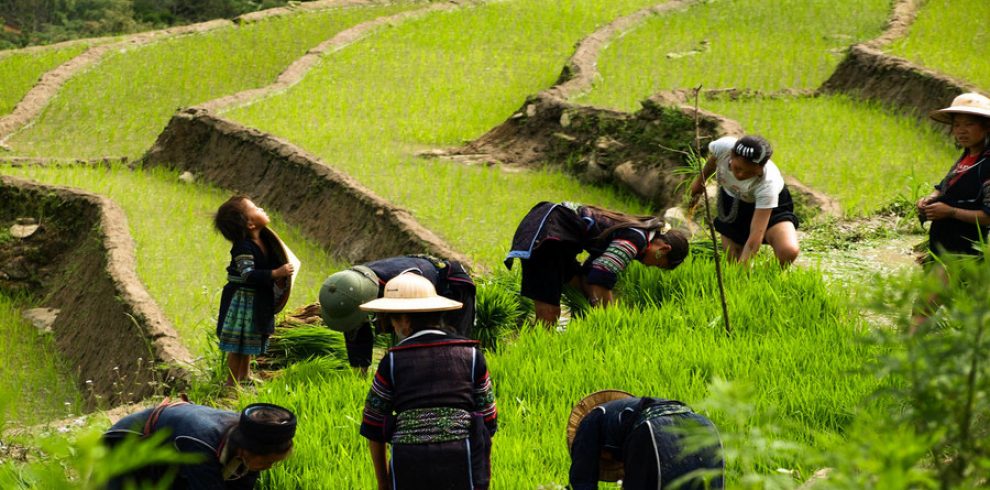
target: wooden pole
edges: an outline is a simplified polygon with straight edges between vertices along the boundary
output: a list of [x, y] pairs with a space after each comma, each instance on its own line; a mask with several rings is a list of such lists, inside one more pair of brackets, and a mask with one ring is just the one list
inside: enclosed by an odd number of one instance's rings
[[731, 330], [725, 293], [724, 283], [718, 244], [711, 214], [706, 182], [704, 176], [704, 163], [701, 163], [700, 129], [699, 114], [699, 96], [702, 86], [700, 85], [694, 89], [695, 107], [694, 117], [695, 129], [695, 148], [696, 156], [699, 160], [699, 172], [703, 190], [704, 207], [710, 235], [713, 245], [714, 259], [723, 317], [724, 326], [727, 334], [731, 334]]

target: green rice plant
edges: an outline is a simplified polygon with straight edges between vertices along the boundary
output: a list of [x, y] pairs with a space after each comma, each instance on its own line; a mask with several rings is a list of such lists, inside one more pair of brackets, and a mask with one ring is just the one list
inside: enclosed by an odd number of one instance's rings
[[503, 273], [479, 280], [476, 284], [477, 289], [475, 305], [476, 315], [472, 336], [479, 341], [486, 350], [497, 351], [500, 345], [511, 333], [516, 331], [526, 316], [526, 311], [520, 300], [521, 297], [518, 292], [518, 283], [514, 275]]
[[[221, 203], [231, 196], [232, 192], [197, 184], [184, 184], [179, 181], [177, 173], [160, 169], [142, 171], [115, 164], [108, 168], [73, 166], [62, 168], [44, 167], [0, 168], [1, 173], [28, 178], [49, 184], [70, 186], [107, 196], [124, 209], [136, 247], [138, 275], [177, 330], [181, 339], [195, 356], [206, 354], [205, 342], [210, 342], [210, 336], [204, 336], [202, 332], [214, 332], [221, 290], [226, 281], [225, 269], [229, 262], [230, 243], [212, 229], [212, 216]], [[342, 268], [343, 264], [333, 260], [325, 249], [307, 238], [297, 229], [287, 225], [276, 213], [270, 213], [273, 228], [303, 262], [296, 278], [289, 306], [315, 303], [320, 286], [328, 275]]]
[[772, 2], [761, 0], [703, 1], [683, 11], [657, 16], [612, 42], [603, 52], [598, 62], [601, 78], [590, 93], [576, 99], [580, 102], [631, 110], [638, 110], [640, 101], [661, 90], [693, 88], [702, 85], [705, 89], [729, 88], [771, 91], [786, 89], [815, 89], [825, 81], [842, 59], [846, 47], [875, 37], [880, 34], [890, 14], [890, 0], [780, 0]]
[[0, 420], [6, 420], [8, 424], [27, 425], [38, 424], [53, 418], [61, 418], [80, 411], [82, 405], [82, 394], [77, 387], [76, 381], [68, 364], [61, 356], [51, 335], [40, 333], [36, 327], [22, 318], [20, 310], [33, 307], [29, 298], [0, 293], [0, 349], [4, 354], [0, 359], [0, 393], [10, 394]]
[[273, 82], [279, 73], [308, 50], [340, 31], [364, 21], [410, 8], [410, 4], [347, 8], [270, 18], [236, 27], [222, 28], [200, 34], [168, 38], [149, 45], [113, 53], [99, 64], [68, 82], [35, 124], [11, 137], [8, 143], [18, 154], [38, 156], [63, 157], [138, 156], [150, 147], [177, 108], [204, 102], [243, 90], [267, 85]]
[[[573, 404], [592, 391], [609, 388], [622, 389], [638, 395], [675, 398], [693, 405], [708, 397], [710, 384], [718, 377], [752, 386], [752, 419], [729, 420], [735, 413], [706, 412], [721, 428], [740, 423], [744, 431], [757, 427], [771, 415], [780, 432], [766, 435], [768, 441], [791, 441], [819, 451], [828, 434], [841, 439], [854, 418], [854, 406], [881, 411], [890, 409], [883, 400], [867, 398], [870, 393], [889, 383], [862, 369], [879, 351], [865, 341], [865, 326], [847, 300], [825, 285], [818, 270], [795, 268], [785, 271], [772, 266], [773, 257], [761, 257], [751, 268], [727, 266], [727, 284], [734, 329], [730, 337], [716, 324], [722, 313], [716, 299], [714, 273], [710, 261], [690, 259], [672, 272], [635, 266], [624, 274], [619, 304], [609, 308], [592, 308], [582, 317], [573, 319], [564, 333], [524, 326], [514, 340], [487, 354], [498, 401], [500, 429], [493, 442], [493, 488], [526, 488], [565, 483], [569, 460], [565, 439], [566, 418]], [[295, 453], [286, 463], [264, 474], [266, 485], [288, 489], [321, 487], [329, 474], [335, 487], [362, 488], [375, 484], [365, 442], [357, 433], [369, 380], [349, 372], [325, 373], [314, 370], [301, 379], [277, 378], [241, 403], [257, 399], [292, 407], [307, 426], [297, 433]], [[801, 453], [759, 454], [745, 461], [729, 461], [729, 488], [735, 488], [745, 474], [774, 475], [779, 467], [793, 471], [792, 480], [812, 473], [813, 457]], [[740, 451], [745, 440], [737, 440], [732, 448]]]
[[893, 42], [886, 50], [891, 54], [905, 58], [923, 66], [976, 85], [985, 92], [990, 91], [990, 62], [981, 46], [990, 41], [990, 28], [986, 21], [990, 16], [990, 3], [982, 0], [926, 0], [906, 36]]
[[83, 52], [88, 46], [81, 44], [68, 47], [21, 53], [16, 51], [0, 58], [0, 112], [0, 116], [9, 114], [25, 95], [39, 80], [42, 75]]
[[702, 102], [702, 108], [722, 114], [739, 121], [747, 132], [760, 133], [774, 145], [773, 160], [785, 176], [790, 175], [802, 182], [837, 199], [847, 216], [860, 216], [875, 213], [896, 200], [907, 197], [912, 203], [929, 191], [942, 177], [959, 155], [950, 138], [930, 125], [909, 117], [892, 114], [876, 104], [851, 99], [845, 96], [820, 96], [813, 98], [789, 98]]
[[257, 362], [265, 370], [276, 370], [314, 358], [323, 357], [338, 361], [336, 369], [343, 369], [347, 367], [344, 337], [339, 332], [333, 331], [324, 326], [311, 326], [303, 324], [283, 323], [276, 328], [274, 333], [271, 337], [266, 354], [258, 357]]
[[460, 145], [498, 125], [520, 107], [526, 97], [552, 85], [573, 49], [574, 43], [611, 20], [657, 2], [650, 0], [625, 0], [606, 2], [589, 0], [557, 1], [520, 0], [511, 2], [494, 2], [408, 21], [326, 56], [299, 84], [281, 94], [226, 112], [224, 116], [291, 141], [345, 172], [391, 202], [408, 209], [426, 226], [476, 261], [494, 270], [503, 258], [516, 224], [538, 200], [575, 200], [635, 213], [648, 211], [644, 205], [628, 196], [582, 184], [558, 171], [506, 172], [497, 166], [469, 166], [443, 161], [426, 161], [409, 156], [419, 149]]

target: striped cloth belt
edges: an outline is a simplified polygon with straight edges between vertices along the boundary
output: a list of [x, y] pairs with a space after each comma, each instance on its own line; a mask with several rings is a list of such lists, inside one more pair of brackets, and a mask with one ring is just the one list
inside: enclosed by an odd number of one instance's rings
[[421, 444], [445, 442], [467, 439], [470, 435], [471, 424], [472, 420], [471, 413], [465, 410], [448, 407], [436, 407], [432, 408], [412, 409], [401, 412], [397, 416], [395, 430], [391, 440], [393, 444]]
[[694, 412], [687, 406], [677, 403], [662, 403], [653, 405], [643, 410], [634, 426], [638, 426], [647, 421], [657, 418], [670, 415], [692, 413]]

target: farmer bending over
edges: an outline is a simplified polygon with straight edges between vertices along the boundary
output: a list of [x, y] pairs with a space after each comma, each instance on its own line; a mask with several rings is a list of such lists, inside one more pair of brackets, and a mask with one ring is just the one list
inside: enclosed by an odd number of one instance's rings
[[[510, 270], [513, 258], [520, 258], [522, 266], [521, 294], [534, 300], [536, 319], [548, 326], [556, 325], [561, 312], [560, 303], [563, 285], [569, 284], [581, 290], [592, 305], [607, 305], [613, 301], [612, 291], [619, 275], [634, 259], [644, 264], [669, 270], [678, 266], [687, 255], [689, 246], [685, 236], [679, 229], [660, 233], [663, 222], [655, 216], [632, 216], [592, 206], [586, 206], [568, 202], [557, 204], [543, 201], [538, 204], [523, 218], [516, 231], [505, 264]], [[576, 256], [585, 250], [590, 254], [583, 265], [577, 262]]]
[[[673, 488], [670, 483], [678, 482], [680, 489], [722, 489], [724, 466], [719, 438], [716, 428], [706, 417], [695, 413], [682, 402], [657, 398], [637, 398], [625, 392], [614, 390], [606, 390], [591, 394], [580, 401], [572, 410], [568, 424], [567, 433], [572, 461], [569, 474], [570, 486], [575, 490], [593, 490], [598, 488], [598, 481], [622, 481], [622, 488], [630, 490]], [[685, 435], [692, 439], [701, 438], [701, 449], [690, 451], [686, 450]]]
[[460, 262], [444, 260], [424, 255], [408, 255], [382, 259], [356, 266], [333, 274], [326, 279], [321, 288], [319, 295], [322, 317], [327, 326], [344, 334], [349, 364], [364, 373], [371, 364], [375, 334], [391, 330], [390, 326], [378, 321], [373, 328], [368, 312], [360, 310], [361, 304], [381, 297], [384, 293], [384, 284], [404, 272], [414, 272], [429, 280], [441, 296], [460, 302], [464, 307], [444, 313], [444, 322], [459, 335], [466, 338], [470, 337], [475, 317], [475, 303], [476, 287]]
[[104, 442], [112, 447], [129, 437], [145, 437], [158, 430], [168, 430], [168, 440], [179, 452], [201, 455], [201, 462], [173, 468], [160, 465], [147, 466], [110, 480], [107, 489], [114, 490], [124, 488], [145, 488], [157, 483], [173, 471], [178, 470], [170, 488], [195, 489], [253, 489], [260, 472], [287, 458], [293, 446], [293, 439], [296, 429], [296, 417], [292, 412], [280, 406], [261, 403], [248, 405], [240, 414], [181, 401], [170, 403], [167, 397], [160, 405], [126, 416], [116, 423], [103, 436]]
[[721, 235], [723, 246], [730, 258], [745, 263], [755, 256], [764, 242], [772, 247], [779, 262], [785, 266], [795, 261], [799, 253], [797, 234], [798, 219], [794, 213], [793, 201], [778, 167], [769, 159], [773, 152], [770, 144], [762, 137], [749, 135], [738, 139], [729, 135], [709, 143], [710, 155], [700, 176], [696, 178], [691, 187], [692, 200], [696, 201], [704, 191], [705, 182], [714, 172], [719, 185], [717, 216], [714, 225]]

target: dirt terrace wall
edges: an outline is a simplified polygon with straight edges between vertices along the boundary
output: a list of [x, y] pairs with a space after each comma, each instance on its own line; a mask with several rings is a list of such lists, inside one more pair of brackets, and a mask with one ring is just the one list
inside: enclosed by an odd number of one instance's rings
[[[643, 101], [641, 110], [631, 113], [569, 103], [545, 92], [529, 98], [523, 106], [505, 122], [464, 147], [453, 151], [454, 159], [529, 165], [546, 163], [560, 165], [583, 180], [597, 184], [614, 185], [632, 192], [661, 209], [674, 205], [680, 199], [676, 188], [686, 177], [674, 172], [683, 166], [686, 151], [693, 147], [695, 136], [693, 107], [671, 106], [653, 98]], [[740, 126], [735, 122], [709, 112], [699, 111], [700, 130], [703, 144], [722, 134], [742, 134]]]
[[180, 389], [190, 378], [185, 368], [193, 359], [179, 340], [173, 328], [137, 277], [134, 247], [123, 211], [114, 203], [103, 197], [68, 188], [41, 185], [3, 175], [0, 179], [0, 217], [6, 223], [17, 217], [35, 217], [42, 225], [41, 234], [57, 235], [56, 256], [35, 258], [47, 261], [41, 283], [44, 299], [41, 305], [61, 310], [52, 327], [59, 350], [75, 369], [84, 394], [98, 395], [101, 399], [90, 397], [87, 402], [92, 406], [135, 401], [163, 390], [160, 382]]
[[926, 120], [929, 112], [943, 107], [955, 97], [964, 92], [982, 92], [978, 88], [966, 82], [915, 64], [905, 59], [882, 52], [884, 47], [907, 34], [925, 0], [899, 0], [895, 3], [887, 28], [879, 37], [868, 42], [852, 46], [844, 59], [829, 78], [818, 90], [822, 93], [845, 93], [862, 99], [877, 101], [904, 113]]
[[846, 57], [819, 90], [824, 93], [846, 93], [862, 99], [877, 101], [893, 107], [897, 110], [921, 118], [927, 118], [928, 112], [944, 107], [955, 97], [964, 92], [983, 92], [974, 86], [940, 73], [914, 64], [907, 60], [889, 55], [865, 45], [855, 45], [849, 51]]
[[190, 172], [216, 185], [248, 194], [265, 207], [276, 210], [289, 222], [297, 226], [339, 258], [352, 263], [367, 261], [393, 255], [412, 253], [428, 253], [469, 263], [467, 259], [417, 222], [409, 212], [393, 205], [314, 156], [281, 139], [221, 118], [201, 109], [187, 109], [176, 114], [141, 162], [145, 165], [165, 167]]

